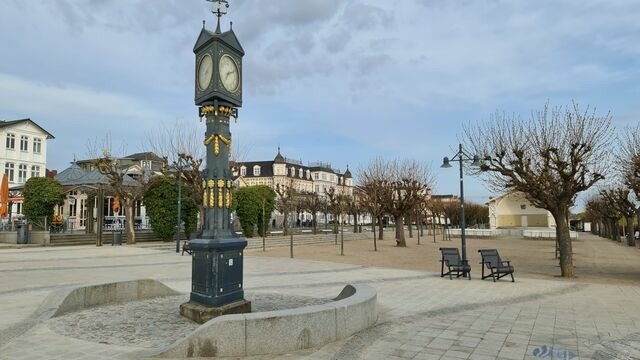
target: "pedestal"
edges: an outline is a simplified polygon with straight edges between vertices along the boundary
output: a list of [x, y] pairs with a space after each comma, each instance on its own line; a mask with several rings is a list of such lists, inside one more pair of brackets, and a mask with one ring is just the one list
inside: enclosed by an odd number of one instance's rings
[[181, 314], [197, 322], [203, 322], [217, 316], [226, 314], [250, 312], [251, 308], [250, 302], [244, 300], [243, 281], [243, 250], [248, 242], [242, 238], [230, 238], [228, 239], [194, 239], [189, 242], [192, 252], [192, 286], [189, 302], [181, 305], [180, 310]]
[[248, 301], [243, 299], [241, 300], [235, 301], [228, 304], [217, 307], [210, 307], [191, 301], [180, 305], [180, 314], [183, 316], [201, 324], [221, 315], [231, 314], [246, 313], [251, 312], [251, 303]]

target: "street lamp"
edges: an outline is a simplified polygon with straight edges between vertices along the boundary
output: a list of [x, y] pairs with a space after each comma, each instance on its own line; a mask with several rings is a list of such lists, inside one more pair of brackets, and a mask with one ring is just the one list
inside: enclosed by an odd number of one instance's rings
[[176, 172], [178, 177], [178, 193], [177, 210], [177, 214], [176, 247], [176, 253], [180, 253], [180, 241], [181, 219], [181, 209], [182, 187], [182, 172], [184, 164], [183, 163], [182, 154], [179, 154], [177, 163], [174, 163], [176, 168]]
[[461, 235], [462, 259], [463, 261], [467, 261], [466, 250], [465, 225], [464, 204], [463, 168], [463, 162], [468, 161], [472, 161], [472, 166], [481, 166], [480, 157], [476, 155], [471, 156], [464, 152], [462, 144], [459, 144], [459, 151], [450, 159], [444, 156], [443, 161], [442, 168], [448, 168], [452, 167], [450, 163], [451, 161], [455, 161], [459, 162], [460, 188], [460, 213]]

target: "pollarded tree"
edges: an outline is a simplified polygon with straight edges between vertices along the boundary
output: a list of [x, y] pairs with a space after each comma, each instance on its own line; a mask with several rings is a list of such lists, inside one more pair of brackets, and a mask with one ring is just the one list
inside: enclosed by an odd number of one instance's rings
[[61, 185], [55, 180], [43, 177], [32, 177], [26, 181], [23, 193], [24, 198], [23, 211], [27, 220], [37, 228], [45, 228], [45, 219], [46, 223], [50, 223], [54, 212], [54, 206], [63, 204], [65, 199], [65, 193]]
[[[157, 176], [151, 179], [144, 194], [144, 200], [146, 209], [151, 225], [153, 233], [160, 239], [165, 241], [173, 239], [176, 233], [177, 216], [178, 182], [174, 177], [164, 176]], [[198, 208], [189, 191], [186, 184], [182, 184], [181, 199], [181, 220], [184, 225], [184, 232], [188, 237], [196, 230], [197, 224], [197, 220]]]
[[317, 214], [322, 211], [326, 206], [324, 198], [320, 197], [318, 193], [314, 192], [308, 193], [300, 194], [301, 201], [300, 203], [302, 208], [312, 214], [312, 219], [313, 233], [317, 235]]
[[[625, 128], [618, 140], [621, 156], [618, 157], [618, 168], [621, 169], [621, 175], [623, 184], [634, 193], [636, 200], [640, 200], [640, 124], [638, 124], [634, 127], [629, 127]], [[640, 224], [640, 209], [636, 209], [636, 213], [639, 226]]]
[[471, 153], [482, 155], [484, 162], [480, 169], [490, 186], [499, 192], [510, 191], [521, 191], [534, 206], [549, 210], [557, 224], [556, 231], [557, 241], [559, 245], [561, 276], [566, 277], [573, 277], [572, 245], [569, 233], [568, 217], [570, 209], [574, 204], [578, 193], [585, 191], [604, 178], [609, 162], [605, 160], [610, 150], [610, 142], [613, 137], [610, 113], [600, 116], [588, 108], [583, 113], [575, 102], [571, 106], [550, 108], [547, 103], [542, 110], [533, 113], [531, 120], [525, 121], [516, 116], [495, 115], [491, 121], [467, 125], [464, 129], [465, 148]]
[[288, 184], [284, 184], [280, 183], [276, 184], [275, 191], [277, 195], [276, 204], [276, 208], [279, 212], [283, 214], [283, 234], [288, 236], [288, 225], [289, 217], [290, 213], [294, 210], [297, 204], [298, 199], [297, 195], [298, 193], [293, 185], [293, 180], [290, 180]]

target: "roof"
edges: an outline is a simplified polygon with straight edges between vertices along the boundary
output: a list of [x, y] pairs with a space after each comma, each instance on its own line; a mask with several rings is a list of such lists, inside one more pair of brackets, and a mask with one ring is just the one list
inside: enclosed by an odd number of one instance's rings
[[46, 134], [46, 138], [48, 139], [52, 139], [56, 138], [54, 136], [39, 125], [29, 118], [24, 118], [26, 119], [10, 120], [0, 120], [0, 128], [8, 127], [19, 124], [24, 122], [28, 122], [40, 129], [42, 132]]
[[[273, 161], [258, 161], [256, 162], [244, 162], [238, 163], [238, 168], [244, 166], [248, 169], [244, 177], [273, 177]], [[256, 164], [261, 167], [260, 174], [259, 176], [253, 176], [253, 168]]]
[[152, 152], [143, 152], [139, 153], [135, 153], [124, 157], [125, 158], [135, 160], [135, 161], [148, 160], [156, 161], [160, 162], [164, 162], [164, 159]]
[[208, 30], [203, 27], [194, 47], [193, 51], [195, 52], [199, 49], [209, 44], [214, 38], [220, 39], [224, 43], [236, 50], [242, 55], [246, 54], [245, 53], [238, 39], [232, 29], [228, 31], [222, 33], [218, 33], [212, 32]]
[[274, 163], [280, 164], [285, 163], [285, 158], [281, 155], [279, 146], [278, 148], [278, 152], [275, 158], [274, 159]]
[[349, 170], [348, 165], [347, 168], [344, 174], [344, 178], [347, 179], [352, 178], [352, 175], [350, 171]]
[[[56, 180], [63, 186], [76, 186], [83, 185], [106, 184], [109, 182], [107, 176], [102, 174], [97, 170], [84, 170], [74, 162], [70, 167], [57, 174], [54, 178]], [[132, 186], [136, 186], [138, 183], [133, 179], [129, 177], [124, 177], [125, 185]]]

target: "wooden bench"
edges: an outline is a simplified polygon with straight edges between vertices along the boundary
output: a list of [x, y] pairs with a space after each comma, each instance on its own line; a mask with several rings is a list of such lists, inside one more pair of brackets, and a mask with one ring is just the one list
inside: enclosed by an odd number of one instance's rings
[[[456, 277], [467, 277], [470, 281], [470, 274], [471, 268], [467, 260], [462, 260], [460, 256], [459, 252], [457, 248], [440, 248], [442, 256], [441, 263], [441, 277], [448, 275], [452, 280], [452, 276], [455, 272]], [[445, 274], [444, 270], [445, 265], [449, 269]]]
[[[507, 275], [510, 275], [514, 283], [514, 279], [513, 275], [514, 269], [510, 261], [502, 261], [498, 252], [496, 249], [481, 249], [477, 251], [481, 254], [482, 260], [482, 280], [491, 276], [494, 282]], [[485, 267], [489, 270], [489, 274], [485, 276]]]

